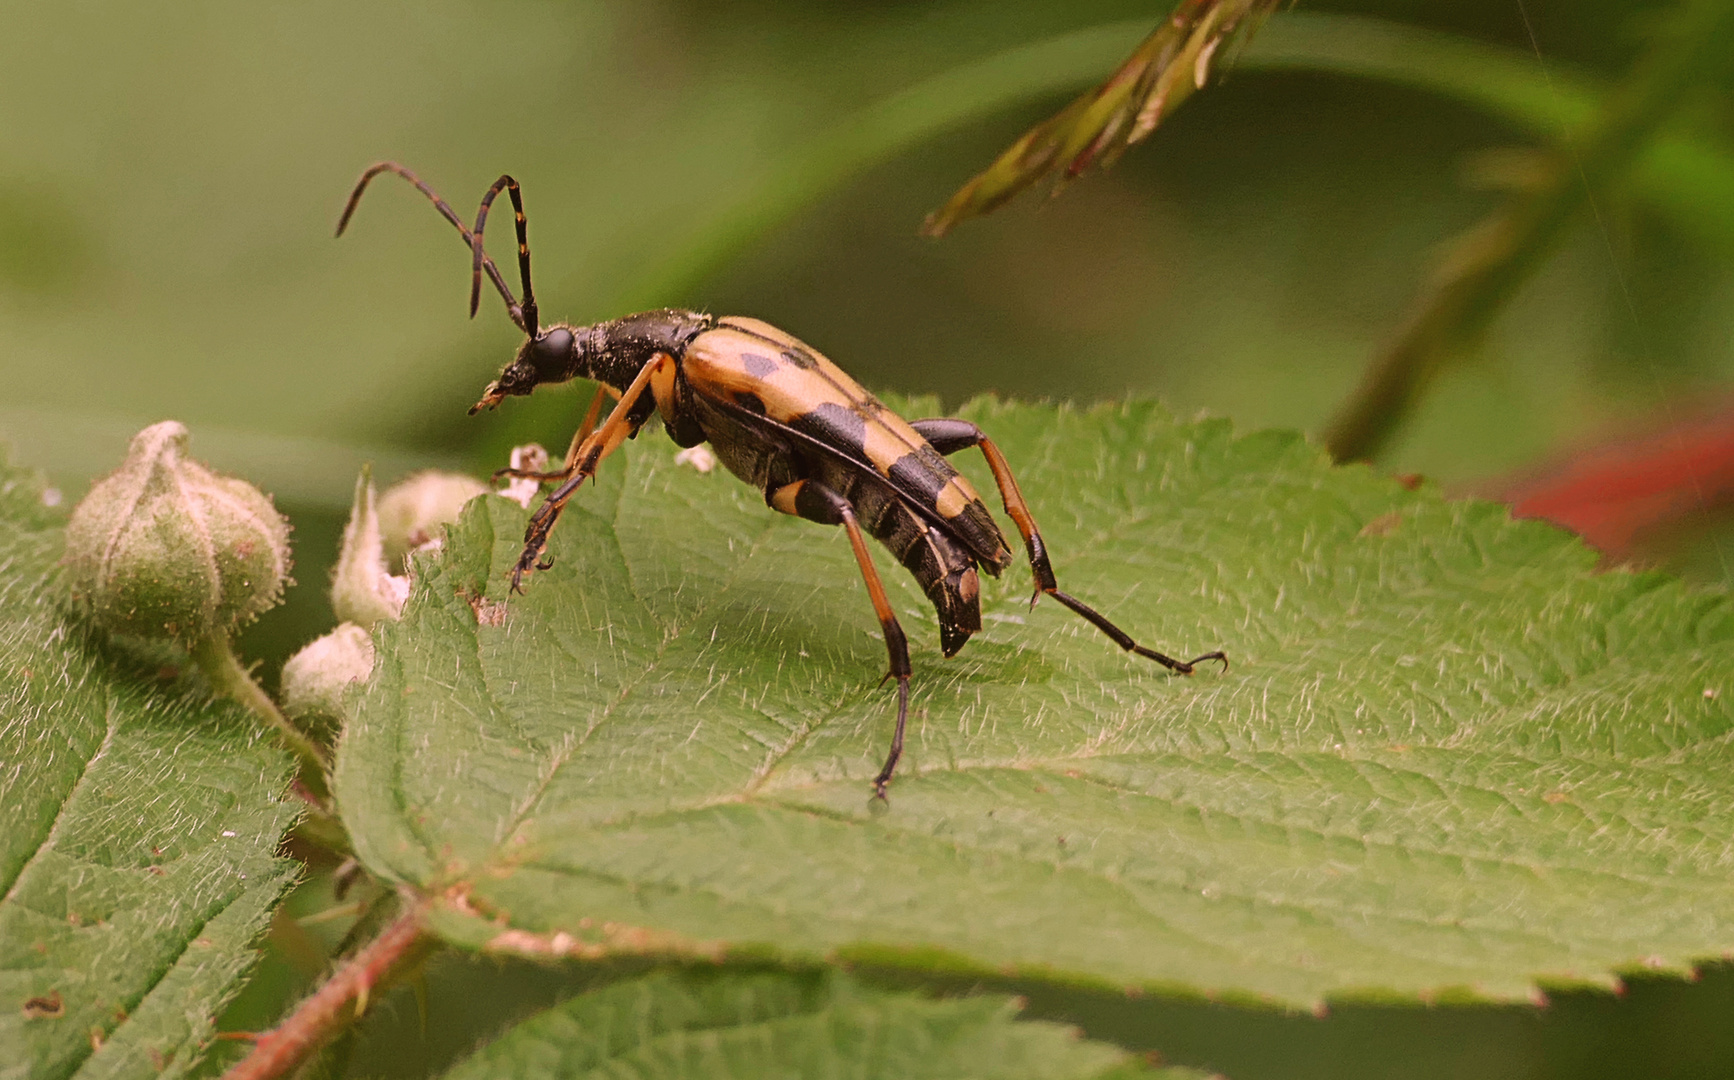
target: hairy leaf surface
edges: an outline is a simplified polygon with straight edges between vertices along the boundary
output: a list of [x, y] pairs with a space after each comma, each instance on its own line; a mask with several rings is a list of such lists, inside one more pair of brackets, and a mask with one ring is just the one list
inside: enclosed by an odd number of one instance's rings
[[0, 469], [0, 1076], [7, 1080], [178, 1076], [196, 1060], [212, 1021], [253, 960], [252, 945], [294, 872], [272, 853], [294, 813], [279, 797], [288, 784], [289, 762], [239, 710], [150, 692], [113, 669], [64, 613], [64, 598], [51, 581], [61, 550], [59, 522], [43, 510], [40, 490], [26, 475]]
[[1128, 1059], [1124, 1051], [1102, 1043], [1081, 1041], [1059, 1024], [1014, 1021], [1015, 1009], [1003, 996], [944, 1001], [870, 990], [838, 974], [733, 973], [689, 971], [657, 973], [577, 996], [524, 1022], [446, 1073], [447, 1080], [483, 1080], [506, 1077], [569, 1078], [629, 1075], [650, 1080], [688, 1078], [841, 1077], [895, 1080], [974, 1078], [981, 1080], [1076, 1080], [1107, 1077], [1176, 1080], [1202, 1075], [1186, 1070], [1153, 1070]]
[[[1538, 980], [1605, 980], [1630, 965], [1678, 966], [1734, 948], [1734, 801], [1729, 794], [1734, 606], [1656, 574], [1594, 573], [1594, 556], [1568, 535], [1485, 504], [1445, 501], [1357, 468], [1334, 470], [1293, 434], [1233, 436], [1226, 422], [1178, 423], [1148, 404], [1074, 410], [977, 402], [965, 411], [1001, 443], [1044, 530], [1061, 583], [1155, 647], [1183, 656], [1223, 647], [1235, 666], [1180, 679], [1118, 649], [1053, 602], [1029, 610], [1025, 570], [985, 583], [983, 632], [952, 662], [939, 658], [935, 618], [908, 575], [877, 553], [916, 656], [909, 752], [886, 806], [868, 798], [894, 719], [878, 630], [842, 534], [774, 514], [743, 484], [676, 465], [665, 440], [640, 438], [570, 505], [550, 549], [555, 565], [508, 600], [502, 583], [520, 545], [525, 514], [500, 498], [473, 502], [442, 557], [425, 562], [405, 621], [383, 633], [379, 664], [339, 758], [339, 796], [362, 857], [379, 874], [447, 895], [439, 927], [454, 940], [522, 952], [585, 955], [601, 949], [828, 957], [1309, 1006], [1332, 996], [1461, 990], [1502, 999], [1531, 995]], [[957, 460], [984, 492], [992, 483], [973, 452]]]

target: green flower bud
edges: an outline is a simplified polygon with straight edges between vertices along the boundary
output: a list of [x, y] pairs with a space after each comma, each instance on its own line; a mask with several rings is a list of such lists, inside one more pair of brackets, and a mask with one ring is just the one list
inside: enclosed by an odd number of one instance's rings
[[342, 720], [342, 695], [350, 684], [367, 680], [373, 668], [375, 652], [369, 632], [354, 623], [345, 622], [329, 633], [306, 646], [288, 660], [282, 669], [280, 695], [285, 712], [293, 719], [314, 718]]
[[439, 540], [443, 526], [457, 520], [464, 505], [471, 499], [488, 491], [487, 486], [471, 476], [434, 470], [415, 474], [387, 490], [378, 502], [379, 530], [388, 567], [401, 568], [407, 553]]
[[289, 526], [268, 497], [243, 480], [222, 476], [186, 457], [188, 431], [181, 423], [166, 420], [135, 435], [119, 470], [97, 482], [74, 511], [66, 532], [66, 558], [74, 595], [106, 630], [149, 638], [171, 637], [188, 643], [214, 636], [224, 637], [278, 603], [290, 569]]
[[389, 574], [385, 564], [375, 492], [370, 467], [364, 467], [357, 481], [350, 520], [346, 526], [338, 561], [333, 571], [331, 602], [339, 619], [369, 630], [380, 621], [397, 621], [409, 594], [409, 578]]

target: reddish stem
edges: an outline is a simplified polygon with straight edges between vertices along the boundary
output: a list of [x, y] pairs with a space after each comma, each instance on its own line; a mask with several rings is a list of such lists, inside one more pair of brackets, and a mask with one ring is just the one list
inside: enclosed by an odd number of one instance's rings
[[258, 1037], [250, 1054], [224, 1074], [224, 1080], [271, 1080], [289, 1074], [322, 1045], [359, 1016], [371, 992], [418, 958], [430, 940], [423, 931], [424, 906], [417, 901], [309, 997], [278, 1027]]

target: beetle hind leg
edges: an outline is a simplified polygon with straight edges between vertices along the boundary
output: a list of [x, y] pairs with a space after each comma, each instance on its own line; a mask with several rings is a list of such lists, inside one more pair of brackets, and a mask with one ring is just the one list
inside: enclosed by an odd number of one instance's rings
[[898, 683], [898, 710], [891, 746], [884, 765], [873, 781], [874, 795], [882, 801], [902, 754], [908, 713], [910, 680], [912, 675], [907, 639], [891, 608], [883, 583], [872, 560], [853, 507], [839, 494], [813, 480], [798, 480], [767, 491], [766, 501], [773, 509], [822, 524], [841, 525], [845, 528], [880, 624], [889, 659], [889, 667], [885, 679], [895, 678]]
[[1150, 659], [1179, 674], [1191, 675], [1198, 663], [1212, 660], [1219, 661], [1227, 671], [1228, 661], [1224, 652], [1214, 651], [1187, 661], [1181, 661], [1139, 644], [1110, 620], [1083, 602], [1059, 590], [1044, 542], [1017, 485], [1008, 463], [997, 446], [973, 423], [952, 417], [914, 421], [912, 425], [939, 453], [947, 455], [972, 447], [979, 447], [986, 459], [999, 489], [1006, 512], [1014, 521], [1026, 546], [1035, 586], [1031, 607], [1045, 593], [1093, 625], [1123, 650]]
[[1131, 637], [1104, 616], [1079, 600], [1055, 588], [1044, 590], [1056, 600], [1095, 626], [1124, 650], [1152, 660], [1177, 673], [1188, 675], [1192, 674], [1197, 664], [1211, 660], [1220, 661], [1225, 671], [1228, 667], [1228, 660], [1222, 651], [1214, 651], [1187, 661], [1181, 661], [1139, 644]]

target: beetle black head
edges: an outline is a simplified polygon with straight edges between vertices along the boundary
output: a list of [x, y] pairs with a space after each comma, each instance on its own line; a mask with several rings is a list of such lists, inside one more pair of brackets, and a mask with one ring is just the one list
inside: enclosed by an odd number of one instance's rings
[[472, 415], [484, 408], [495, 408], [506, 396], [528, 395], [539, 385], [566, 381], [576, 375], [577, 340], [571, 328], [562, 324], [540, 330], [523, 343], [514, 359], [485, 390], [483, 396], [469, 411]]

